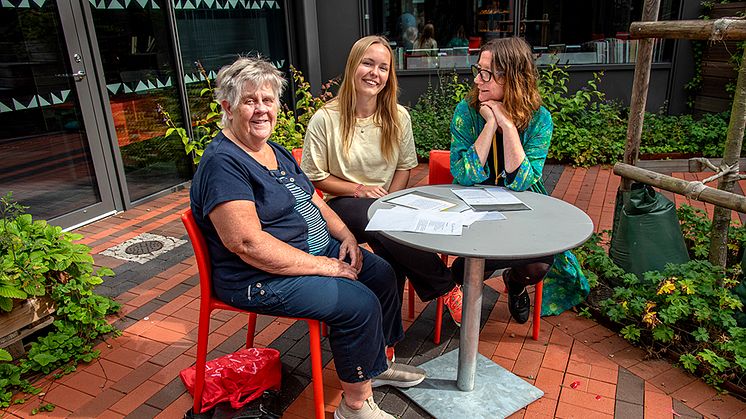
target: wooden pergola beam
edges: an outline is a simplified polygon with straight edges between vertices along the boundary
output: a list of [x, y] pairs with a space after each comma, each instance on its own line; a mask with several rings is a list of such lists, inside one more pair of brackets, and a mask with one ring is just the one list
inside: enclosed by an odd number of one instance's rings
[[700, 201], [707, 202], [722, 207], [741, 212], [746, 212], [746, 197], [740, 195], [703, 185], [701, 182], [694, 181], [694, 182], [683, 180], [623, 163], [616, 163], [613, 168], [614, 173], [624, 178], [640, 182], [668, 191], [687, 196]]
[[713, 41], [728, 40], [746, 40], [746, 19], [729, 17], [713, 20], [691, 20], [669, 21], [641, 22], [633, 22], [630, 26], [630, 37], [637, 39], [653, 38], [707, 40]]

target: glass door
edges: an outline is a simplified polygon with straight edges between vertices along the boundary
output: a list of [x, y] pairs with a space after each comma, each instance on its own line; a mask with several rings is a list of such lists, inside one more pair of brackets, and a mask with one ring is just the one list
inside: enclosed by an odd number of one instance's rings
[[112, 187], [107, 175], [107, 162], [104, 157], [100, 133], [96, 124], [92, 96], [95, 89], [88, 75], [94, 72], [86, 39], [78, 39], [72, 3], [68, 0], [3, 0], [0, 8], [0, 122], [0, 193], [12, 192], [15, 200], [29, 207], [28, 211], [36, 218], [51, 220], [56, 224], [68, 227], [113, 212], [114, 206]]

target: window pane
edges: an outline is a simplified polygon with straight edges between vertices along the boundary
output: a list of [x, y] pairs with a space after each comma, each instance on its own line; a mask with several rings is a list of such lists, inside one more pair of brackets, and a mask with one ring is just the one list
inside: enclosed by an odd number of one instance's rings
[[[373, 3], [373, 30], [386, 36], [397, 53], [397, 69], [438, 68], [453, 68], [466, 67], [476, 60], [475, 56], [481, 44], [495, 38], [514, 36], [515, 12], [520, 14], [519, 35], [526, 38], [539, 56], [538, 63], [587, 64], [630, 63], [635, 61], [638, 41], [628, 39], [629, 24], [640, 19], [644, 0], [406, 0], [385, 0]], [[660, 20], [678, 19], [679, 0], [662, 0], [659, 15]], [[670, 61], [672, 43], [657, 40], [654, 52], [654, 62]], [[434, 42], [422, 47], [425, 30], [430, 23], [434, 31]]]
[[158, 110], [159, 104], [179, 126], [183, 120], [177, 91], [174, 86], [174, 65], [164, 0], [113, 1], [109, 2], [102, 1], [92, 6], [92, 14], [103, 66], [113, 118], [124, 167], [128, 190], [132, 201], [142, 198], [188, 180], [191, 176], [191, 163], [184, 151], [181, 141], [176, 137], [164, 138], [166, 127]]
[[215, 0], [214, 2], [198, 1], [196, 7], [185, 1], [176, 3], [176, 17], [182, 56], [182, 64], [186, 77], [186, 84], [192, 121], [194, 126], [209, 113], [210, 95], [200, 96], [201, 91], [209, 85], [205, 78], [214, 79], [219, 69], [223, 66], [231, 63], [240, 55], [252, 55], [259, 54], [274, 63], [277, 68], [286, 71], [289, 66], [285, 17], [285, 1], [253, 1], [239, 2], [224, 0]]
[[47, 0], [40, 5], [33, 1], [25, 7], [15, 7], [9, 3], [0, 7], [0, 109], [0, 157], [0, 195], [12, 191], [15, 200], [29, 207], [29, 213], [39, 218], [47, 219], [63, 215], [101, 201], [78, 95], [77, 84], [73, 76], [56, 1]]
[[[533, 0], [524, 0], [521, 12], [521, 21], [520, 34], [526, 38], [533, 47], [535, 53], [539, 54], [537, 62], [541, 64], [557, 63], [562, 64], [602, 64], [631, 63], [635, 62], [639, 41], [629, 39], [629, 27], [632, 22], [641, 20], [643, 0], [561, 0], [557, 1]], [[659, 20], [676, 19], [679, 3], [675, 0], [662, 0]], [[662, 40], [657, 40], [654, 45], [653, 62], [670, 61], [671, 47]]]

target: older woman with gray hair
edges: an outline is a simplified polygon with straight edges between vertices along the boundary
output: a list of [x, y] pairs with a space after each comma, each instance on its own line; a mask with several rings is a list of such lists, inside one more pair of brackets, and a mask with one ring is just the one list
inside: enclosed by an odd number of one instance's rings
[[191, 186], [191, 206], [196, 220], [206, 238], [212, 261], [214, 292], [219, 299], [230, 305], [264, 314], [319, 319], [330, 326], [330, 343], [344, 395], [334, 418], [392, 418], [378, 407], [372, 399], [372, 387], [388, 384], [404, 388], [418, 384], [424, 379], [424, 371], [418, 368], [394, 363], [386, 359], [384, 347], [392, 345], [403, 337], [400, 305], [394, 271], [384, 260], [359, 247], [352, 233], [318, 195], [289, 152], [269, 139], [275, 127], [280, 97], [286, 82], [281, 73], [267, 61], [260, 58], [240, 58], [232, 64], [221, 69], [217, 76], [216, 98], [222, 106], [224, 128], [206, 148]]

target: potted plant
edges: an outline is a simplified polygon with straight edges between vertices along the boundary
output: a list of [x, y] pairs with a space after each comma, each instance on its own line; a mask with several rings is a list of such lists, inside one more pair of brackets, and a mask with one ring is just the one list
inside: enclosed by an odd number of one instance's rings
[[[34, 220], [30, 214], [25, 213], [25, 208], [12, 200], [10, 192], [0, 199], [0, 304], [0, 316], [7, 316], [14, 310], [24, 310], [37, 315], [41, 310], [28, 310], [29, 306], [45, 307], [41, 312], [50, 313], [54, 309], [54, 321], [50, 331], [31, 342], [27, 354], [15, 354], [15, 360], [7, 349], [0, 349], [0, 408], [8, 406], [15, 390], [31, 393], [39, 392], [31, 386], [28, 378], [35, 374], [48, 374], [58, 369], [63, 374], [73, 371], [79, 361], [88, 362], [99, 355], [93, 348], [95, 341], [99, 336], [118, 331], [106, 321], [106, 315], [119, 311], [120, 305], [109, 298], [98, 295], [93, 292], [94, 287], [103, 282], [101, 276], [112, 276], [114, 272], [107, 268], [94, 269], [89, 247], [75, 242], [81, 239], [81, 235], [67, 232], [42, 220]], [[2, 330], [3, 335], [10, 331]]]

